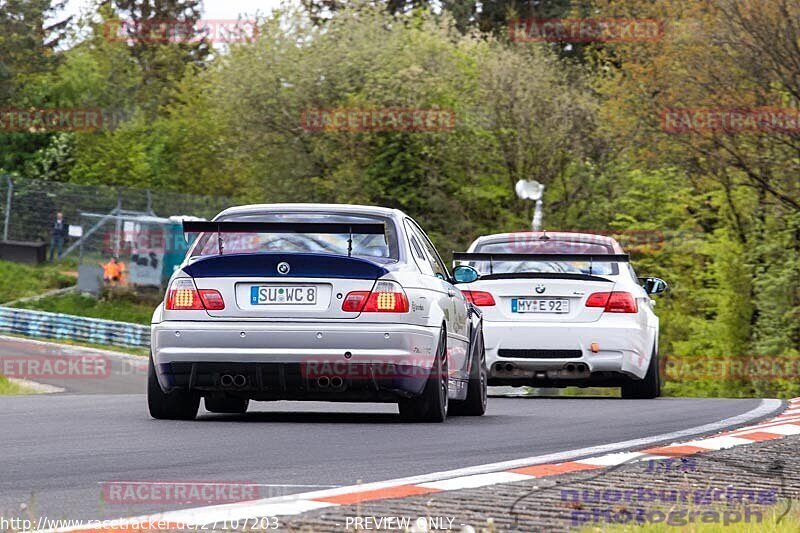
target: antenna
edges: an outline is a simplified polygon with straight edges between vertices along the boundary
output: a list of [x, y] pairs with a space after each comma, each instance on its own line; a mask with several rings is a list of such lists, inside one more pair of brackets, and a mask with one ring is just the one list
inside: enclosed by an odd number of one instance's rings
[[352, 249], [353, 239], [352, 226], [348, 226], [348, 236], [349, 234], [348, 241], [348, 257], [352, 257]]
[[515, 191], [519, 199], [535, 201], [535, 209], [532, 224], [532, 230], [537, 231], [541, 228], [542, 216], [542, 198], [544, 189], [544, 185], [534, 180], [518, 180], [515, 186]]

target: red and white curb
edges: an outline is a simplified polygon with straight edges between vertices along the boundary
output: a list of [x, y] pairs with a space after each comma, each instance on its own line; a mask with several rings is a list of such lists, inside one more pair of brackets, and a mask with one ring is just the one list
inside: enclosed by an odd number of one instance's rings
[[[763, 400], [759, 406], [747, 413], [718, 422], [673, 433], [577, 450], [381, 482], [328, 489], [260, 500], [180, 510], [117, 520], [116, 527], [93, 528], [77, 527], [60, 529], [52, 531], [129, 531], [133, 529], [178, 529], [190, 525], [203, 525], [228, 523], [261, 517], [288, 516], [334, 506], [358, 504], [368, 502], [529, 480], [574, 472], [602, 469], [611, 466], [646, 460], [679, 457], [713, 451], [800, 434], [800, 398], [789, 400], [788, 408], [774, 418], [752, 425], [729, 431], [722, 430], [768, 415], [776, 410], [782, 403], [778, 400]], [[679, 440], [715, 431], [719, 433], [692, 440]], [[671, 440], [677, 441], [672, 444], [646, 447]], [[627, 451], [645, 447], [637, 451]]]

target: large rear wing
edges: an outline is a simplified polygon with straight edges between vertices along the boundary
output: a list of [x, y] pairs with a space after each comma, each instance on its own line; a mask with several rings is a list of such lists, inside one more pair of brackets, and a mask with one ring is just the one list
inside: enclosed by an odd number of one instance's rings
[[261, 222], [222, 221], [183, 221], [183, 231], [187, 233], [297, 233], [336, 234], [384, 234], [385, 226], [381, 223], [331, 223]]
[[384, 223], [358, 223], [320, 222], [316, 223], [294, 222], [256, 222], [234, 221], [183, 221], [183, 233], [217, 233], [218, 253], [223, 255], [223, 242], [221, 238], [221, 233], [284, 233], [289, 234], [296, 233], [349, 235], [348, 242], [348, 256], [352, 256], [352, 249], [353, 235], [384, 235], [386, 230]]
[[583, 254], [531, 253], [527, 254], [521, 253], [475, 253], [453, 252], [453, 262], [454, 266], [457, 261], [466, 261], [470, 262], [483, 261], [488, 261], [490, 269], [490, 276], [493, 272], [493, 262], [556, 261], [571, 262], [573, 261], [586, 262], [590, 263], [589, 272], [591, 274], [593, 263], [630, 262], [630, 258], [628, 254]]

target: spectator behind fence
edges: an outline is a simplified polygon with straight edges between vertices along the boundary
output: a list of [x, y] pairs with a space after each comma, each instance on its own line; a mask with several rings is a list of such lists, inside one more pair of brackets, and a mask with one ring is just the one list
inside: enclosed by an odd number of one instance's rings
[[124, 282], [125, 270], [125, 264], [118, 261], [117, 257], [112, 257], [107, 263], [99, 265], [103, 268], [103, 279], [106, 284], [116, 284]]
[[51, 228], [51, 233], [50, 260], [52, 263], [54, 256], [54, 252], [57, 250], [59, 260], [62, 255], [64, 242], [68, 234], [69, 227], [63, 216], [63, 213], [59, 211], [56, 215], [56, 219]]

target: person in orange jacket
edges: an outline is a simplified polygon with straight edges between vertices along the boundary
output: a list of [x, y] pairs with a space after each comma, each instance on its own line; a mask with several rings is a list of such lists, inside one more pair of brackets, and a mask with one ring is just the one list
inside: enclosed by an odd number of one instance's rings
[[125, 267], [124, 263], [118, 261], [117, 257], [113, 257], [106, 263], [100, 265], [103, 269], [103, 278], [105, 283], [110, 284], [115, 284], [120, 283], [123, 281], [125, 273]]

